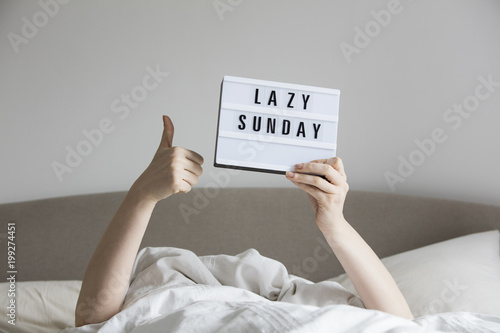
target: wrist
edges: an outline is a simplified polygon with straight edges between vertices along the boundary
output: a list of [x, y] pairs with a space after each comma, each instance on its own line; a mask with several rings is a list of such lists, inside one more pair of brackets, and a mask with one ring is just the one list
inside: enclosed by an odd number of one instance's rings
[[349, 235], [353, 230], [353, 229], [344, 217], [343, 215], [336, 220], [335, 224], [327, 227], [319, 228], [325, 238], [327, 242], [333, 250], [343, 247], [343, 244], [350, 238]]
[[158, 201], [159, 200], [156, 200], [152, 197], [145, 194], [138, 185], [134, 183], [128, 192], [125, 199], [126, 201], [135, 205], [142, 206], [152, 206], [154, 207]]

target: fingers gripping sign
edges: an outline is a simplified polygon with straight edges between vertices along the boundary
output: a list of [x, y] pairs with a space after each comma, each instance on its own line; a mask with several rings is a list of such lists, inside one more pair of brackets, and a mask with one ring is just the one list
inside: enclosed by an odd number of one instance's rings
[[163, 124], [164, 128], [160, 144], [149, 166], [137, 180], [132, 187], [140, 192], [143, 197], [155, 202], [162, 200], [173, 194], [181, 192], [185, 193], [190, 191], [192, 186], [196, 184], [203, 171], [201, 166], [204, 161], [202, 156], [193, 151], [180, 147], [173, 147], [174, 126], [171, 120], [168, 116], [163, 116]]
[[307, 163], [303, 163], [295, 165], [295, 172], [287, 172], [286, 177], [294, 183], [298, 187], [308, 193], [315, 214], [318, 227], [323, 231], [334, 228], [337, 222], [344, 219], [343, 214], [343, 207], [348, 188], [347, 179], [341, 158], [335, 157], [333, 158], [317, 160]]

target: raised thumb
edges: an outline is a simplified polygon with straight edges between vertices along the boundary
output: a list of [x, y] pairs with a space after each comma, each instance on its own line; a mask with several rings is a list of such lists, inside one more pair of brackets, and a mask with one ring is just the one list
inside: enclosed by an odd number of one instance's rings
[[163, 120], [164, 128], [161, 141], [160, 146], [172, 147], [173, 138], [174, 134], [174, 126], [171, 120], [168, 116], [164, 115], [163, 116]]

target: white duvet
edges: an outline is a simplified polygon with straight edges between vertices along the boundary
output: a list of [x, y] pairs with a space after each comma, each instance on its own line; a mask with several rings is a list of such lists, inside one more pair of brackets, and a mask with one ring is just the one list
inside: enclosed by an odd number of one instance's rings
[[500, 332], [500, 318], [468, 313], [447, 313], [408, 320], [377, 311], [364, 309], [362, 302], [336, 282], [330, 281], [315, 283], [289, 274], [280, 262], [262, 256], [255, 250], [251, 249], [236, 256], [220, 255], [199, 257], [190, 251], [174, 248], [145, 248], [138, 255], [133, 270], [130, 285], [120, 312], [106, 322], [69, 329], [63, 332], [273, 332], [430, 332], [438, 331], [451, 332]]

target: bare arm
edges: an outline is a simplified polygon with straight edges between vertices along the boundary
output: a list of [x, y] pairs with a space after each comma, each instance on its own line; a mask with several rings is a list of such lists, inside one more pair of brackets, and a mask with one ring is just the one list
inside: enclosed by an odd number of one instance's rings
[[[408, 305], [391, 275], [370, 247], [345, 219], [342, 212], [345, 199], [348, 190], [348, 186], [342, 162], [339, 157], [326, 160], [320, 160], [301, 164], [296, 166], [296, 172], [287, 172], [287, 178], [300, 188], [307, 192], [316, 215], [316, 223], [349, 277], [363, 302], [367, 308], [374, 309], [407, 318], [413, 318]], [[320, 177], [315, 175], [325, 175], [326, 180]]]
[[189, 192], [192, 186], [196, 184], [202, 171], [203, 158], [196, 153], [179, 147], [172, 147], [174, 128], [170, 118], [164, 116], [164, 131], [160, 145], [151, 163], [141, 176], [135, 182], [107, 228], [88, 265], [85, 273], [75, 312], [75, 325], [78, 326], [105, 321], [117, 313], [123, 301], [128, 284], [133, 264], [153, 210], [157, 202], [175, 193], [182, 192]]

